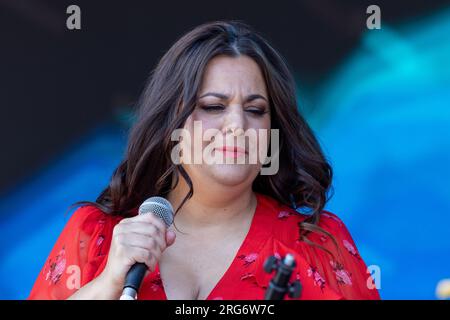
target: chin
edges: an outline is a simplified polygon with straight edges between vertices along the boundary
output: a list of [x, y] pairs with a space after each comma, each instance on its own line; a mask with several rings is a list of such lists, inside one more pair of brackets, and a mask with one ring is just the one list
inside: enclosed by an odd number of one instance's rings
[[246, 181], [251, 178], [252, 180], [258, 174], [258, 170], [248, 165], [237, 165], [235, 164], [231, 165], [224, 164], [220, 165], [215, 165], [212, 167], [208, 168], [210, 175], [218, 182], [225, 185], [237, 185], [242, 183]]

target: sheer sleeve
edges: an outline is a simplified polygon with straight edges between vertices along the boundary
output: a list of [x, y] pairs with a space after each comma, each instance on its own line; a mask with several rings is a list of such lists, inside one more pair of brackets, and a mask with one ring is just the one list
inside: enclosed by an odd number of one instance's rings
[[321, 285], [328, 286], [334, 291], [341, 295], [346, 299], [380, 299], [379, 293], [374, 284], [372, 277], [368, 272], [366, 264], [360, 255], [352, 238], [345, 224], [334, 214], [330, 212], [324, 211], [321, 216], [319, 226], [325, 230], [328, 234], [314, 233], [307, 238], [319, 246], [309, 245], [303, 242], [297, 242], [297, 250], [309, 261], [310, 265], [308, 271], [308, 275]]
[[113, 227], [118, 221], [117, 217], [108, 216], [94, 206], [87, 205], [77, 209], [67, 223], [56, 242], [34, 284], [28, 299], [42, 299], [46, 300], [55, 299], [66, 299], [96, 276], [109, 251]]

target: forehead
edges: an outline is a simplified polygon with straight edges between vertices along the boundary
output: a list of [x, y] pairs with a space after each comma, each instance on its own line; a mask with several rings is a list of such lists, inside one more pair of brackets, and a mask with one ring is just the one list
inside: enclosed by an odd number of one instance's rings
[[208, 63], [203, 76], [200, 93], [212, 90], [228, 93], [249, 92], [262, 94], [266, 94], [266, 86], [264, 78], [260, 68], [256, 62], [249, 57], [244, 55], [236, 57], [231, 57], [222, 55], [213, 58]]

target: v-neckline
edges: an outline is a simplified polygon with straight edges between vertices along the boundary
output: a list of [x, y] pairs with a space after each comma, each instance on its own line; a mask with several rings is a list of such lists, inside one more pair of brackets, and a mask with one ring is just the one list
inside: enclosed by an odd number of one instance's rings
[[[256, 200], [256, 206], [251, 222], [249, 229], [246, 235], [239, 248], [236, 252], [231, 263], [204, 300], [210, 300], [213, 295], [220, 287], [223, 282], [231, 275], [233, 270], [236, 266], [238, 258], [243, 252], [246, 252], [246, 249], [251, 241], [254, 237], [252, 236], [256, 233], [257, 227], [259, 224], [258, 222], [261, 216], [261, 195], [255, 192]], [[160, 289], [162, 292], [163, 300], [168, 300], [164, 286], [164, 283], [161, 276], [158, 261], [155, 266], [154, 274], [159, 275], [160, 279]]]

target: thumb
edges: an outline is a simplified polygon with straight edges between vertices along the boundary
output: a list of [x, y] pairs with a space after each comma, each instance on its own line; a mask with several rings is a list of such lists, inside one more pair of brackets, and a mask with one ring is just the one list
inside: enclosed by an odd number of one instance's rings
[[169, 246], [173, 244], [175, 240], [176, 236], [175, 232], [171, 230], [168, 230], [166, 233], [166, 240], [167, 246]]

